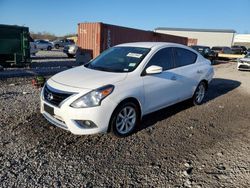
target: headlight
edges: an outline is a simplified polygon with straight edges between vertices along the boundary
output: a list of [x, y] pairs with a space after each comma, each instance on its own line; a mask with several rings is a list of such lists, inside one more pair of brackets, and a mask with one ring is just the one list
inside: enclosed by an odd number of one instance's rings
[[92, 91], [84, 95], [73, 102], [70, 106], [76, 108], [84, 108], [98, 106], [100, 105], [102, 100], [106, 97], [111, 94], [114, 89], [114, 86], [112, 85], [107, 85]]

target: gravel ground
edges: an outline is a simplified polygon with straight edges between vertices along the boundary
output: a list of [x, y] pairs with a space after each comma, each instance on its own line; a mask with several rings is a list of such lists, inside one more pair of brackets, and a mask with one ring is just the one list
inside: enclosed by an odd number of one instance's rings
[[75, 58], [68, 58], [67, 55], [62, 52], [62, 50], [53, 50], [51, 51], [40, 51], [35, 55], [37, 56], [32, 56], [32, 63], [30, 68], [27, 67], [23, 68], [5, 68], [4, 71], [1, 71], [1, 66], [0, 69], [0, 78], [22, 77], [25, 76], [46, 75], [52, 75], [72, 67], [74, 66], [78, 66], [78, 65], [75, 60]]
[[50, 124], [39, 114], [39, 96], [40, 90], [32, 87], [30, 83], [30, 78], [13, 78], [0, 81], [1, 86], [0, 91], [0, 187], [197, 187], [250, 187], [250, 133], [249, 129], [250, 105], [250, 72], [237, 72], [235, 63], [228, 63], [215, 66], [215, 78], [212, 82], [204, 104], [200, 106], [190, 106], [187, 101], [167, 108], [149, 115], [144, 118], [141, 124], [141, 129], [133, 135], [123, 139], [114, 137], [109, 134], [104, 134], [85, 136], [76, 136]]

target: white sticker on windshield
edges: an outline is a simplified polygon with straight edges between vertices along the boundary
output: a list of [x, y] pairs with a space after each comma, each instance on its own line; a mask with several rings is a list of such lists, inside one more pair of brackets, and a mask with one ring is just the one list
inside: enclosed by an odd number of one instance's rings
[[144, 54], [132, 53], [128, 53], [127, 56], [128, 57], [141, 58], [141, 56]]
[[129, 63], [128, 67], [129, 65], [129, 67], [133, 67], [137, 64], [135, 63]]

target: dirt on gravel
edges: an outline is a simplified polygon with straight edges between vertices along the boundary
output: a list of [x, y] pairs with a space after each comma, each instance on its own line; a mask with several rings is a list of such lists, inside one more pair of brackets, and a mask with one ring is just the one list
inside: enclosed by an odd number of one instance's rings
[[40, 91], [32, 87], [30, 83], [30, 78], [21, 78], [9, 79], [0, 81], [0, 187], [197, 187], [250, 187], [250, 81], [250, 72], [237, 71], [235, 62], [215, 66], [215, 77], [212, 81], [204, 104], [199, 106], [192, 106], [186, 101], [148, 115], [143, 118], [140, 129], [131, 136], [124, 138], [116, 138], [110, 134], [103, 134], [84, 136], [76, 136], [64, 130], [53, 126], [44, 119], [39, 112], [39, 99]]

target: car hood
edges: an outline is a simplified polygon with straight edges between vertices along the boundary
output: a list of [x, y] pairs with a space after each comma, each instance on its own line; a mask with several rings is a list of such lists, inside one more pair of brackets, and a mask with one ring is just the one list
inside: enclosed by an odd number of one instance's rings
[[249, 62], [250, 62], [250, 58], [241, 58], [240, 61]]
[[108, 84], [113, 84], [117, 82], [121, 81], [125, 79], [127, 75], [127, 73], [117, 73], [107, 72], [96, 70], [85, 68], [84, 66], [81, 66], [74, 68], [64, 71], [53, 76], [51, 79], [52, 80], [57, 83], [60, 84], [71, 87], [75, 88], [90, 89], [95, 89]]

